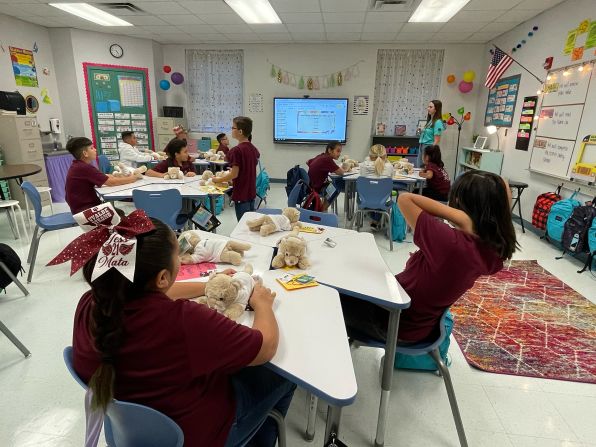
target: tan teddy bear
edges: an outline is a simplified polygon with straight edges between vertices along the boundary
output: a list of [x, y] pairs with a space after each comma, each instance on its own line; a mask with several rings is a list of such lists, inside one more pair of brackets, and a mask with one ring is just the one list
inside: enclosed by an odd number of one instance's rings
[[300, 216], [300, 211], [297, 209], [292, 207], [288, 207], [283, 210], [281, 215], [262, 215], [256, 219], [248, 220], [247, 223], [248, 228], [252, 231], [259, 231], [261, 236], [266, 236], [275, 232], [284, 231], [289, 231], [300, 226], [299, 220]]
[[199, 185], [203, 186], [212, 184], [211, 180], [214, 176], [213, 172], [209, 170], [205, 170], [201, 176], [201, 178], [199, 181]]
[[179, 167], [168, 167], [168, 171], [166, 174], [165, 173], [163, 178], [167, 180], [174, 179], [183, 179], [184, 175], [182, 171], [181, 171]]
[[306, 269], [311, 265], [306, 255], [307, 248], [307, 244], [304, 238], [300, 237], [297, 229], [280, 239], [278, 243], [278, 250], [277, 255], [272, 259], [272, 268], [297, 267], [301, 269]]
[[212, 239], [207, 239], [201, 240], [200, 236], [194, 231], [190, 230], [182, 233], [178, 238], [180, 250], [179, 252], [181, 264], [196, 264], [204, 262], [223, 263], [229, 263], [236, 266], [240, 265], [245, 251], [250, 249], [251, 245], [247, 243], [234, 240]]
[[414, 165], [406, 159], [404, 158], [394, 163], [394, 168], [397, 173], [401, 174], [410, 175], [413, 173], [414, 169]]
[[260, 278], [251, 276], [253, 269], [249, 263], [242, 272], [237, 272], [231, 276], [223, 273], [212, 273], [205, 287], [205, 296], [199, 298], [194, 301], [206, 305], [229, 318], [235, 321], [242, 316], [246, 308], [255, 285], [261, 282]]
[[348, 154], [341, 158], [342, 164], [341, 166], [344, 171], [349, 171], [355, 168], [358, 168], [359, 164], [359, 162], [353, 159], [352, 160]]
[[143, 165], [135, 169], [136, 168], [129, 167], [120, 162], [114, 167], [113, 175], [116, 177], [123, 177], [134, 176], [137, 178], [142, 178], [144, 173], [147, 171], [147, 167]]

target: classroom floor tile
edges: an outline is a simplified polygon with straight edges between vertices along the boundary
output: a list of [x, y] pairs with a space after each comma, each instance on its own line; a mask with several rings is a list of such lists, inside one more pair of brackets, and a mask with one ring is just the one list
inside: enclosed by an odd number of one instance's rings
[[[26, 360], [5, 336], [0, 335], [0, 394], [2, 401], [0, 412], [0, 446], [14, 447], [45, 446], [73, 447], [82, 445], [84, 430], [83, 391], [71, 378], [62, 361], [62, 348], [71, 344], [73, 315], [78, 299], [87, 288], [79, 272], [69, 279], [69, 266], [43, 267], [53, 256], [80, 232], [77, 228], [48, 233], [42, 237], [32, 285], [26, 285], [31, 294], [25, 298], [13, 284], [0, 297], [0, 318], [31, 351], [33, 355]], [[596, 447], [596, 385], [492, 374], [473, 369], [467, 363], [456, 342], [452, 339], [450, 354], [452, 361], [450, 369], [470, 447]], [[385, 446], [459, 446], [458, 439], [442, 379], [434, 374], [398, 371], [394, 376]], [[380, 349], [358, 348], [352, 351], [359, 392], [354, 404], [343, 410], [340, 438], [350, 446], [371, 446], [374, 440], [380, 393], [379, 376]], [[516, 224], [521, 248], [514, 259], [537, 259], [539, 263], [592, 301], [596, 303], [596, 279], [588, 273], [576, 274], [582, 263], [571, 259], [554, 260], [560, 252], [530, 232], [523, 234]], [[287, 418], [288, 446], [322, 446], [327, 408], [321, 400], [318, 405], [315, 440], [312, 444], [304, 440], [307, 411], [306, 392], [297, 389]], [[393, 252], [389, 251], [388, 238], [378, 231], [374, 236], [382, 255], [392, 272], [400, 272], [414, 247], [410, 233], [404, 243], [395, 243]], [[10, 244], [25, 261], [29, 243], [14, 240], [5, 217], [0, 215], [0, 242]], [[236, 225], [234, 209], [226, 204], [218, 231], [228, 236]], [[268, 207], [284, 207], [287, 199], [283, 185], [272, 184]], [[54, 204], [56, 212], [64, 210], [64, 204]], [[127, 211], [131, 204], [119, 204]], [[340, 205], [340, 220], [344, 216]], [[370, 231], [367, 224], [362, 231]]]

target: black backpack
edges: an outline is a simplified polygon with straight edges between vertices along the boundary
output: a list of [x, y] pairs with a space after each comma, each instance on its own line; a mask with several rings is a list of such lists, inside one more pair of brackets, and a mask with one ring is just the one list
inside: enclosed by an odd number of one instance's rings
[[596, 215], [596, 198], [590, 205], [580, 206], [574, 208], [572, 215], [565, 223], [562, 238], [562, 245], [565, 251], [572, 253], [589, 253], [588, 232]]
[[[4, 263], [4, 264], [12, 274], [16, 277], [19, 272], [22, 274], [23, 271], [21, 261], [19, 257], [15, 251], [9, 246], [5, 244], [0, 244], [0, 262]], [[12, 281], [11, 277], [0, 267], [0, 289], [5, 289]]]
[[295, 165], [294, 167], [287, 171], [287, 183], [285, 188], [288, 197], [298, 181], [302, 180], [304, 185], [298, 197], [297, 203], [302, 203], [309, 191], [308, 187], [310, 180], [307, 173], [305, 169], [301, 168], [299, 165]]

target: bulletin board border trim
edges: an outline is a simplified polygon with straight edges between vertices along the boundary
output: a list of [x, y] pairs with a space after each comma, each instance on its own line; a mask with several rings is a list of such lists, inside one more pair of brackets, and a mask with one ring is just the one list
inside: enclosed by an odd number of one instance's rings
[[153, 122], [151, 99], [151, 87], [149, 81], [148, 68], [141, 67], [106, 64], [102, 64], [87, 62], [83, 62], [83, 67], [85, 83], [85, 87], [88, 106], [88, 110], [93, 143], [96, 148], [97, 144], [95, 131], [95, 127], [93, 123], [93, 116], [88, 75], [87, 67], [111, 69], [136, 70], [144, 73], [147, 89], [147, 100], [149, 116], [149, 120], [150, 136], [153, 149], [155, 150], [155, 146]]

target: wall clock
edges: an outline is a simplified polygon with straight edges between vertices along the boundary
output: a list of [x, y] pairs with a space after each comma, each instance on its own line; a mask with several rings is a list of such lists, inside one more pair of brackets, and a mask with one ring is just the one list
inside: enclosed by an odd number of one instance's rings
[[115, 58], [120, 58], [122, 57], [124, 52], [122, 47], [118, 44], [112, 44], [109, 48], [110, 54]]

